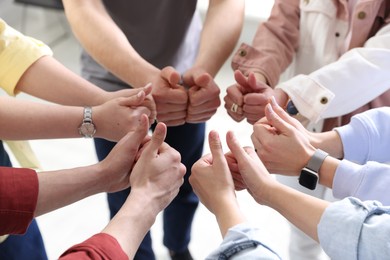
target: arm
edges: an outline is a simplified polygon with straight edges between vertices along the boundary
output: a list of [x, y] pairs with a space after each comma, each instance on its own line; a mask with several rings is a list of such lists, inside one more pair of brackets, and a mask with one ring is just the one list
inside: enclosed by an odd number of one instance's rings
[[222, 235], [225, 236], [229, 228], [246, 221], [246, 220], [239, 208], [234, 189], [234, 184], [229, 172], [229, 169], [224, 157], [221, 144], [217, 132], [211, 131], [209, 134], [209, 142], [211, 154], [207, 155], [202, 158], [193, 166], [191, 171], [192, 173], [189, 180], [191, 185], [203, 204], [215, 215]]
[[203, 204], [215, 215], [222, 235], [224, 239], [221, 245], [207, 257], [215, 259], [222, 255], [234, 258], [234, 254], [239, 254], [241, 258], [256, 259], [280, 259], [280, 257], [269, 247], [262, 243], [263, 239], [261, 231], [246, 223], [246, 219], [240, 209], [235, 195], [233, 179], [230, 173], [226, 155], [223, 154], [221, 142], [218, 135], [214, 130], [209, 133], [209, 142], [211, 154], [205, 155], [193, 165], [190, 180], [191, 185]]
[[1, 46], [0, 50], [1, 56], [0, 62], [2, 69], [0, 73], [0, 85], [8, 94], [13, 95], [22, 92], [50, 101], [62, 104], [71, 105], [99, 105], [115, 97], [130, 96], [135, 93], [129, 90], [110, 93], [104, 91], [88, 82], [69, 70], [52, 57], [52, 53], [48, 46], [37, 40], [26, 36], [15, 30], [0, 19], [0, 38]]
[[213, 116], [220, 105], [220, 100], [219, 98], [220, 90], [214, 80], [214, 78], [232, 51], [236, 44], [242, 28], [244, 16], [244, 1], [240, 0], [230, 0], [226, 1], [216, 0], [210, 0], [202, 32], [198, 55], [191, 69], [185, 72], [183, 76], [184, 84], [190, 87], [188, 94], [189, 98], [188, 111], [186, 122], [193, 123], [205, 122]]
[[[0, 130], [0, 138], [7, 140], [19, 140], [61, 138], [71, 138], [80, 137], [79, 128], [83, 119], [83, 107], [65, 106], [21, 100], [5, 97], [0, 97], [0, 122], [4, 122]], [[143, 114], [150, 115], [150, 111], [147, 107], [139, 106], [144, 100], [146, 94], [142, 91], [137, 95], [126, 98], [120, 98], [114, 99], [103, 104], [92, 108], [92, 118], [96, 128], [96, 136], [111, 140], [118, 141], [130, 131], [135, 131]], [[150, 88], [145, 90], [151, 92]]]
[[[385, 163], [390, 162], [390, 156], [387, 151], [390, 143], [390, 127], [387, 123], [390, 117], [390, 107], [382, 107], [369, 110], [354, 116], [349, 124], [335, 129], [335, 130], [341, 137], [344, 153], [344, 158], [362, 164], [366, 163], [368, 161], [375, 161]], [[355, 140], [361, 140], [358, 142]]]
[[[109, 236], [115, 238], [129, 259], [133, 259], [136, 252], [143, 238], [154, 222], [157, 214], [167, 206], [177, 194], [183, 182], [183, 177], [185, 173], [185, 169], [184, 165], [180, 163], [181, 158], [179, 153], [164, 142], [166, 134], [166, 127], [161, 123], [157, 125], [151, 140], [145, 146], [131, 173], [130, 182], [132, 189], [130, 194], [122, 207], [115, 216], [103, 230], [100, 235]], [[85, 246], [89, 244], [88, 240], [85, 242], [75, 246], [63, 254], [64, 259], [72, 258], [72, 254], [82, 251], [86, 251]], [[111, 248], [111, 251], [105, 252], [112, 260], [117, 252]], [[104, 245], [100, 245], [99, 241], [92, 242], [89, 246], [93, 248], [97, 248]]]
[[131, 132], [122, 138], [106, 158], [102, 161], [94, 165], [64, 170], [45, 172], [38, 173], [39, 189], [36, 211], [35, 209], [35, 217], [72, 203], [84, 198], [100, 192], [115, 192], [130, 187], [129, 174], [134, 164], [138, 150], [141, 145], [142, 141], [146, 135], [149, 127], [146, 116], [143, 116], [139, 126], [135, 132]]
[[[171, 68], [167, 68], [162, 71], [151, 64], [138, 54], [119, 27], [116, 25], [107, 12], [104, 5], [101, 0], [89, 0], [81, 2], [72, 0], [64, 0], [64, 5], [66, 14], [75, 35], [89, 54], [101, 65], [120, 79], [135, 88], [139, 88], [151, 82], [153, 86], [153, 96], [157, 112], [157, 119], [171, 126], [185, 123], [188, 96], [185, 88], [179, 85], [180, 75]], [[101, 42], [101, 35], [105, 35], [105, 41]]]
[[41, 172], [37, 174], [32, 170], [28, 169], [0, 168], [1, 180], [0, 178], [1, 195], [0, 206], [2, 214], [0, 214], [1, 222], [1, 234], [8, 234], [23, 233], [34, 216], [39, 216], [48, 212], [70, 204], [93, 194], [101, 192], [115, 192], [129, 187], [129, 171], [133, 166], [135, 158], [142, 141], [147, 133], [149, 125], [145, 116], [143, 116], [140, 125], [135, 132], [130, 133], [119, 142], [105, 160], [95, 165], [70, 169], [46, 172]]
[[291, 62], [296, 49], [299, 43], [299, 31], [300, 9], [298, 0], [276, 0], [270, 14], [268, 20], [260, 24], [252, 42], [252, 46], [242, 44], [234, 56], [232, 62], [232, 69], [242, 71], [245, 76], [252, 72], [262, 75], [266, 83], [273, 88], [279, 80], [279, 76], [287, 67]]
[[[264, 116], [264, 108], [268, 100], [271, 96], [275, 96], [279, 104], [285, 105], [288, 97], [283, 91], [274, 91], [275, 86], [279, 80], [280, 75], [287, 67], [291, 62], [299, 43], [299, 31], [300, 9], [298, 0], [292, 0], [284, 1], [280, 0], [275, 2], [268, 20], [260, 24], [253, 41], [252, 46], [246, 44], [242, 44], [234, 56], [232, 62], [232, 67], [235, 72], [236, 83], [228, 87], [227, 94], [224, 99], [226, 108], [229, 115], [236, 121], [240, 121], [246, 118], [249, 123], [253, 124]], [[238, 113], [229, 110], [235, 102], [239, 107]]]
[[276, 210], [285, 217], [292, 223], [315, 240], [318, 241], [317, 226], [323, 213], [329, 204], [329, 202], [318, 199], [295, 190], [279, 183], [271, 176], [261, 161], [256, 155], [254, 149], [247, 149], [247, 151], [240, 147], [240, 144], [232, 132], [228, 132], [227, 141], [229, 148], [236, 159], [238, 171], [245, 183], [247, 188], [250, 193], [258, 203], [266, 205]]
[[335, 117], [349, 113], [374, 99], [389, 89], [387, 82], [389, 81], [390, 58], [389, 42], [390, 44], [390, 24], [383, 28], [373, 37], [368, 40], [362, 48], [355, 48], [347, 52], [337, 61], [321, 68], [308, 75], [299, 75], [277, 86], [282, 90], [291, 98], [301, 115], [314, 122], [324, 118]]
[[[129, 42], [124, 34], [111, 18], [101, 0], [89, 0], [85, 1], [63, 0], [65, 12], [74, 33], [76, 37], [91, 56], [101, 65], [116, 76], [133, 87], [137, 88], [145, 85], [150, 82], [151, 75], [160, 74], [160, 70], [142, 58], [135, 50]], [[101, 40], [102, 35], [105, 35], [104, 44]]]

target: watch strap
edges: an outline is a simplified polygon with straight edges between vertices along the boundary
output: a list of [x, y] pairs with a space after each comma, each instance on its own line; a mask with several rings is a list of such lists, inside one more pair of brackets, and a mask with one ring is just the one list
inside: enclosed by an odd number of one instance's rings
[[92, 123], [92, 108], [90, 107], [84, 107], [83, 122], [84, 123]]
[[315, 153], [313, 155], [310, 159], [306, 166], [306, 168], [310, 168], [309, 169], [318, 173], [320, 168], [322, 165], [325, 159], [329, 154], [324, 151], [320, 149], [316, 149]]

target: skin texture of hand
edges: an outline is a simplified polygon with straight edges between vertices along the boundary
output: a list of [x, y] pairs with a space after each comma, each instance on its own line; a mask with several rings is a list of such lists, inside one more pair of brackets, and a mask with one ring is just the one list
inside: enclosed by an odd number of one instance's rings
[[183, 177], [186, 171], [185, 167], [181, 162], [181, 158], [180, 153], [164, 142], [167, 130], [166, 125], [162, 123], [158, 123], [150, 140], [143, 145], [141, 153], [133, 169], [130, 179], [132, 189], [131, 193], [140, 193], [144, 197], [146, 193], [150, 197], [156, 200], [156, 211], [158, 212], [165, 208], [179, 192], [179, 189], [183, 182]]
[[162, 123], [158, 123], [150, 140], [144, 144], [144, 148], [130, 175], [131, 192], [122, 207], [102, 232], [115, 237], [130, 259], [133, 259], [136, 252], [142, 240], [147, 232], [155, 221], [157, 214], [167, 206], [177, 195], [180, 187], [183, 183], [186, 170], [184, 165], [180, 163], [181, 158], [179, 153], [164, 142], [167, 130], [166, 125]]
[[297, 121], [291, 117], [276, 103], [275, 99], [271, 98], [272, 102], [266, 105], [265, 112], [267, 122], [261, 120], [253, 126], [254, 130], [251, 138], [258, 155], [270, 172], [288, 175], [299, 175], [300, 171], [307, 163], [315, 151], [315, 147], [310, 144], [310, 141], [307, 135], [307, 130]]
[[138, 126], [133, 132], [130, 132], [118, 142], [108, 156], [104, 160], [99, 163], [105, 170], [102, 172], [107, 172], [107, 177], [106, 183], [111, 183], [108, 188], [105, 192], [114, 192], [122, 190], [130, 186], [130, 178], [129, 174], [133, 167], [136, 162], [136, 157], [144, 139], [148, 139], [147, 134], [149, 127], [148, 121], [146, 115], [141, 115]]
[[[242, 74], [242, 72], [238, 70], [234, 72], [236, 83], [227, 89], [227, 94], [224, 99], [225, 101], [225, 107], [229, 115], [237, 122], [241, 121], [245, 118], [247, 119], [248, 123], [253, 124], [264, 116], [264, 109], [270, 97], [275, 96], [278, 103], [283, 105], [287, 102], [288, 96], [280, 89], [275, 90], [266, 84], [266, 80], [263, 75], [256, 73], [250, 73], [247, 77]], [[236, 113], [231, 111], [232, 103], [236, 103], [239, 107]]]
[[187, 90], [183, 86], [179, 85], [181, 78], [180, 74], [172, 67], [166, 67], [161, 70], [161, 74], [155, 77], [155, 79], [153, 82], [153, 90], [152, 92], [154, 100], [156, 104], [157, 112], [157, 120], [160, 122], [164, 122], [168, 126], [175, 126], [184, 124], [186, 119], [187, 113], [187, 107], [188, 99]]
[[102, 192], [115, 192], [127, 188], [130, 184], [129, 177], [139, 148], [148, 131], [149, 127], [147, 116], [143, 115], [141, 119], [139, 127], [133, 132], [128, 133], [124, 138], [122, 138], [106, 158], [102, 161], [94, 165], [63, 170], [44, 172], [40, 172], [38, 176], [39, 186], [39, 190], [35, 217], [70, 204], [86, 197]]
[[248, 190], [257, 202], [275, 209], [293, 224], [318, 242], [317, 227], [322, 215], [329, 203], [309, 195], [300, 192], [287, 186], [278, 183], [269, 173], [257, 156], [253, 149], [244, 150], [240, 145], [238, 141], [235, 137], [232, 132], [228, 132], [227, 137], [227, 143], [232, 153], [236, 159], [238, 168], [246, 185]]
[[211, 75], [204, 70], [200, 68], [192, 68], [183, 75], [183, 82], [185, 86], [189, 87], [188, 94], [188, 102], [186, 122], [191, 123], [197, 123], [204, 122], [210, 119], [216, 112], [221, 103], [219, 96], [220, 90]]
[[101, 104], [105, 103], [113, 99], [123, 97], [131, 97], [138, 94], [142, 91], [145, 92], [145, 97], [142, 102], [139, 106], [145, 107], [150, 111], [149, 118], [149, 124], [153, 124], [155, 121], [157, 115], [156, 106], [156, 105], [153, 98], [151, 93], [153, 88], [151, 83], [150, 83], [143, 87], [144, 88], [140, 88], [132, 89], [133, 88], [119, 90], [117, 91], [110, 92], [106, 92], [104, 96], [103, 101]]
[[276, 180], [271, 176], [266, 168], [257, 155], [253, 148], [246, 147], [242, 148], [239, 143], [233, 132], [229, 131], [226, 138], [228, 146], [231, 152], [229, 156], [235, 158], [234, 162], [230, 159], [229, 169], [236, 169], [236, 175], [239, 174], [241, 175], [241, 179], [237, 182], [235, 177], [235, 184], [236, 188], [240, 189], [244, 188], [243, 185], [244, 184], [249, 193], [253, 196], [258, 203], [262, 204], [264, 203], [265, 191], [274, 184], [276, 183]]
[[191, 175], [189, 179], [191, 185], [203, 204], [215, 215], [219, 224], [222, 236], [224, 236], [229, 228], [237, 224], [246, 221], [239, 209], [234, 189], [234, 183], [226, 160], [222, 150], [222, 146], [217, 132], [211, 131], [209, 134], [209, 143], [211, 154], [205, 155], [193, 165]]
[[150, 123], [150, 110], [142, 105], [145, 99], [145, 93], [139, 90], [138, 94], [130, 97], [120, 97], [107, 102], [102, 105], [93, 108], [93, 118], [97, 131], [95, 135], [112, 141], [119, 141], [124, 135], [130, 131], [134, 131], [138, 126], [142, 115], [144, 114], [148, 116]]

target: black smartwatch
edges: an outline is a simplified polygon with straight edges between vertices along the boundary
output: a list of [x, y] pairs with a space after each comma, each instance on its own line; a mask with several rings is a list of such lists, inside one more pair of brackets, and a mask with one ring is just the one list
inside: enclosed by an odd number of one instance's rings
[[315, 189], [318, 182], [319, 177], [318, 174], [319, 170], [323, 163], [323, 162], [328, 155], [329, 154], [319, 149], [317, 149], [314, 154], [310, 159], [308, 163], [301, 171], [301, 173], [299, 177], [299, 184], [311, 190]]

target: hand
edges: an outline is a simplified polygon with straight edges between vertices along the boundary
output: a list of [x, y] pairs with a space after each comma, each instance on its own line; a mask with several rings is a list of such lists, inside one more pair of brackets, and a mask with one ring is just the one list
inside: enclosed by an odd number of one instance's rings
[[147, 207], [155, 207], [156, 212], [163, 210], [177, 195], [180, 187], [183, 183], [186, 170], [185, 166], [181, 162], [181, 154], [164, 142], [167, 130], [166, 125], [162, 123], [158, 123], [150, 141], [143, 145], [143, 150], [131, 173], [130, 180], [131, 188], [132, 186], [131, 194], [134, 195], [138, 194], [143, 197], [147, 196], [153, 203]]
[[183, 77], [183, 81], [184, 85], [189, 87], [188, 94], [189, 100], [188, 104], [186, 122], [191, 123], [197, 123], [204, 122], [210, 119], [216, 112], [221, 103], [219, 96], [220, 90], [213, 79], [210, 74], [199, 68], [193, 68], [185, 73]]
[[228, 146], [237, 163], [237, 167], [242, 179], [246, 186], [248, 191], [254, 198], [258, 203], [263, 204], [269, 199], [267, 197], [273, 185], [277, 183], [275, 179], [271, 176], [252, 148], [246, 147], [247, 148], [242, 148], [239, 143], [233, 132], [229, 131], [226, 138]]
[[[225, 104], [225, 108], [232, 119], [238, 122], [242, 121], [245, 117], [243, 113], [243, 111], [244, 95], [248, 93], [246, 89], [239, 84], [237, 83], [228, 87], [226, 96], [224, 98]], [[235, 78], [237, 82], [244, 76], [241, 72], [237, 70], [234, 74]], [[237, 111], [234, 112], [232, 108], [234, 104], [237, 105]]]
[[187, 113], [187, 107], [188, 97], [186, 89], [182, 86], [179, 85], [181, 76], [173, 67], [167, 67], [161, 70], [161, 74], [157, 76], [153, 82], [153, 89], [152, 93], [156, 104], [157, 110], [157, 117], [158, 121], [163, 122], [168, 126], [175, 126], [184, 124], [186, 119]]
[[254, 125], [254, 131], [251, 138], [259, 156], [269, 171], [275, 173], [289, 175], [299, 175], [302, 168], [306, 165], [310, 158], [315, 153], [315, 148], [311, 145], [307, 134], [307, 130], [295, 119], [291, 117], [276, 103], [275, 99], [271, 98], [271, 103], [267, 105], [265, 110], [266, 120], [261, 120]]
[[148, 119], [146, 115], [142, 115], [140, 118], [139, 125], [134, 132], [130, 132], [117, 143], [113, 149], [105, 159], [97, 164], [101, 169], [101, 174], [105, 176], [102, 183], [107, 184], [105, 192], [114, 192], [122, 190], [130, 186], [129, 176], [132, 168], [139, 148], [149, 129]]
[[223, 153], [221, 143], [217, 132], [211, 131], [209, 134], [209, 143], [211, 154], [205, 155], [194, 164], [191, 171], [191, 175], [189, 181], [195, 192], [203, 204], [213, 213], [217, 215], [222, 211], [227, 210], [226, 206], [236, 200], [235, 196], [233, 179], [232, 179], [229, 168]]
[[142, 91], [145, 92], [145, 97], [143, 101], [139, 106], [141, 106], [145, 107], [150, 111], [149, 118], [149, 124], [153, 124], [156, 118], [157, 113], [156, 109], [156, 105], [151, 94], [152, 92], [152, 84], [150, 83], [148, 84], [142, 88], [138, 88], [132, 89], [133, 88], [118, 90], [119, 91], [110, 92], [106, 92], [106, 94], [104, 98], [104, 102], [100, 102], [102, 104], [116, 98], [123, 97], [129, 97], [134, 96], [138, 94]]
[[145, 91], [139, 91], [138, 94], [130, 97], [122, 97], [111, 100], [99, 106], [93, 108], [93, 119], [97, 130], [96, 135], [103, 138], [113, 141], [118, 141], [127, 133], [136, 129], [139, 125], [140, 119], [143, 114], [147, 115], [150, 120], [151, 111], [146, 107], [141, 105], [145, 102]]

